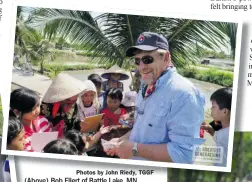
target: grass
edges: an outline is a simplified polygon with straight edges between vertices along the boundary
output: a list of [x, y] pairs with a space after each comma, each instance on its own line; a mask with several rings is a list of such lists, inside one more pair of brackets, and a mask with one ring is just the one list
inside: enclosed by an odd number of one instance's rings
[[223, 68], [216, 66], [205, 65], [201, 64], [197, 64], [196, 66], [198, 67], [209, 68], [215, 68], [219, 70], [227, 71], [234, 72], [234, 67], [227, 68]]
[[89, 70], [93, 69], [102, 68], [107, 69], [106, 66], [101, 65], [101, 66], [94, 65], [90, 64], [76, 65], [68, 65], [52, 64], [48, 64], [44, 66], [46, 72], [47, 71], [55, 70], [66, 71], [82, 70]]
[[107, 67], [103, 65], [100, 66], [92, 64], [88, 64], [74, 65], [51, 64], [46, 64], [45, 66], [44, 64], [44, 69], [45, 73], [48, 77], [53, 78], [57, 76], [60, 72], [64, 71], [68, 71], [83, 70], [90, 70], [100, 68], [107, 69]]
[[178, 69], [179, 73], [184, 76], [190, 78], [194, 78], [198, 80], [199, 80], [216, 84], [221, 85], [227, 87], [232, 87], [233, 85], [233, 74], [232, 72], [224, 71], [220, 71], [220, 70], [215, 68], [203, 69], [198, 69], [195, 67], [189, 67], [182, 69]]
[[[79, 51], [63, 50], [59, 50], [55, 49], [54, 52], [54, 58], [53, 62], [49, 62], [50, 58], [47, 56], [44, 61], [48, 63], [48, 62], [57, 64], [61, 64], [73, 62], [82, 63], [88, 63], [90, 59], [90, 55], [91, 57], [92, 55], [91, 53], [87, 53], [84, 51]], [[32, 61], [33, 65], [38, 66], [39, 64], [39, 62], [37, 61]], [[23, 58], [22, 59], [23, 61]]]

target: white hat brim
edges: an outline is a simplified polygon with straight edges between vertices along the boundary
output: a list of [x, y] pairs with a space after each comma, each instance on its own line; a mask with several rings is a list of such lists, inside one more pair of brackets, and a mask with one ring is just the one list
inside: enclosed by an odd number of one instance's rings
[[79, 94], [85, 89], [85, 83], [65, 73], [60, 73], [53, 81], [49, 87], [43, 98], [43, 102], [48, 103], [53, 103], [60, 102], [67, 99]]

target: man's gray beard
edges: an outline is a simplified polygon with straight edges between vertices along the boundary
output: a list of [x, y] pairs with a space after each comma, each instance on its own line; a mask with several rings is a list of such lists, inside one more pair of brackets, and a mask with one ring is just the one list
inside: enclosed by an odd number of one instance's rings
[[149, 85], [153, 84], [154, 80], [154, 74], [152, 72], [152, 78], [146, 80], [142, 79], [142, 81], [145, 85]]
[[152, 79], [147, 79], [149, 80], [143, 80], [143, 83], [146, 85], [150, 85], [154, 82], [153, 81]]

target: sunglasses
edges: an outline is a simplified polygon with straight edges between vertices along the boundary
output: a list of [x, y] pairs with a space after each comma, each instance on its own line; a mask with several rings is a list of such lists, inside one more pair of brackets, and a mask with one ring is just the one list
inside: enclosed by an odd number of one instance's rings
[[140, 65], [140, 61], [141, 61], [145, 64], [150, 64], [154, 62], [154, 58], [152, 56], [148, 55], [145, 55], [147, 56], [143, 56], [142, 58], [135, 58], [135, 63], [136, 65]]

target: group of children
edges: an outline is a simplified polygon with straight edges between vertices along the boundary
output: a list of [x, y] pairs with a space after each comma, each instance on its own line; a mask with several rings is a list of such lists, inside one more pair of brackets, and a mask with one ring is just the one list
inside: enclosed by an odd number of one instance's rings
[[[20, 89], [14, 90], [11, 94], [10, 102], [9, 121], [7, 143], [8, 150], [18, 150], [33, 151], [31, 140], [33, 133], [57, 131], [61, 129], [63, 134], [56, 140], [50, 142], [43, 148], [43, 152], [48, 153], [54, 153], [78, 155], [106, 156], [100, 144], [101, 138], [108, 140], [112, 138], [119, 137], [126, 133], [132, 128], [134, 120], [134, 109], [137, 93], [133, 91], [126, 92], [123, 98], [123, 85], [119, 80], [126, 79], [127, 76], [117, 73], [106, 74], [102, 74], [103, 78], [108, 78], [104, 87], [101, 75], [95, 74], [89, 75], [87, 80], [82, 84], [85, 84], [85, 88], [77, 97], [76, 107], [77, 109], [77, 121], [74, 126], [63, 131], [61, 127], [55, 128], [51, 120], [40, 114], [41, 102], [39, 95], [35, 92], [27, 89]], [[216, 163], [215, 165], [225, 166], [228, 146], [229, 127], [231, 110], [232, 88], [220, 88], [212, 94], [210, 99], [212, 102], [211, 114], [214, 120], [211, 123], [203, 122], [201, 126], [201, 137], [204, 137], [204, 130], [213, 136], [217, 146], [222, 146], [224, 149], [222, 163]], [[105, 114], [100, 123], [99, 131], [91, 132], [85, 132], [86, 123], [84, 121], [86, 117], [97, 115], [98, 114]]]
[[[58, 135], [58, 139], [50, 142], [43, 148], [42, 152], [49, 153], [53, 153], [79, 155], [106, 156], [100, 144], [100, 140], [103, 136], [113, 134], [116, 130], [117, 134], [121, 129], [130, 130], [133, 124], [134, 109], [135, 101], [137, 93], [133, 91], [125, 92], [125, 98], [123, 99], [122, 88], [110, 87], [106, 91], [102, 91], [102, 80], [100, 76], [96, 74], [91, 74], [86, 81], [82, 82], [85, 84], [85, 88], [78, 96], [76, 104], [77, 114], [75, 126], [70, 129], [64, 129], [61, 127], [54, 127], [54, 124], [46, 117], [41, 112], [41, 100], [38, 94], [31, 90], [22, 88], [12, 91], [10, 99], [9, 122], [8, 128], [7, 147], [8, 150], [21, 150], [33, 152], [34, 150], [31, 142], [33, 133], [57, 131], [64, 134]], [[91, 132], [85, 132], [86, 123], [84, 121], [86, 117], [97, 115], [98, 114], [104, 114], [97, 131]], [[130, 121], [127, 126], [126, 124], [118, 122], [121, 120]]]

